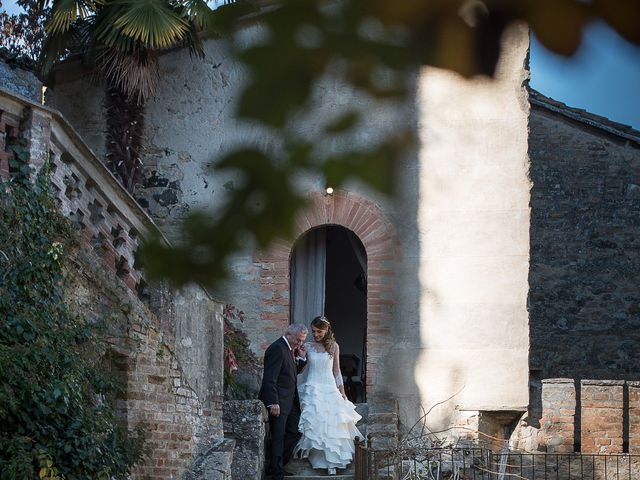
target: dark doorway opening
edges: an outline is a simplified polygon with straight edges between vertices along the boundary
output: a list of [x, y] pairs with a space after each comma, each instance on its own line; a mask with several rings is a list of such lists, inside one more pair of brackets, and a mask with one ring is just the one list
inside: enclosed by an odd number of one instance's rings
[[[366, 253], [363, 244], [352, 231], [340, 226], [324, 226], [308, 232], [296, 243], [291, 260], [291, 319], [308, 325], [313, 316], [323, 314], [330, 320], [340, 347], [340, 361], [346, 393], [350, 400], [355, 403], [365, 402], [366, 367], [367, 271]], [[309, 312], [314, 311], [293, 306], [295, 302], [313, 302], [312, 295], [318, 291], [324, 291], [324, 299], [315, 300], [317, 305], [316, 310], [323, 309], [321, 312], [300, 314], [294, 312]], [[324, 264], [323, 286], [318, 288], [319, 281], [317, 277], [318, 263]], [[313, 289], [313, 292], [303, 292], [295, 289]], [[302, 261], [302, 255], [307, 257], [308, 262]]]

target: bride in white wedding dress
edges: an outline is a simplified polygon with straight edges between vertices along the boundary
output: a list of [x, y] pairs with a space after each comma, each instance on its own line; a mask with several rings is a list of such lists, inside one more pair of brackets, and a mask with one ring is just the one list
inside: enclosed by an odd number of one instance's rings
[[298, 379], [298, 389], [302, 410], [299, 423], [299, 431], [303, 434], [294, 450], [294, 457], [307, 458], [313, 468], [327, 469], [329, 474], [335, 474], [337, 468], [345, 469], [352, 460], [354, 453], [354, 440], [356, 436], [363, 438], [356, 426], [361, 417], [355, 410], [355, 405], [346, 399], [339, 362], [339, 348], [328, 320], [323, 316], [314, 318], [310, 325], [314, 342], [305, 343], [307, 351], [307, 366]]

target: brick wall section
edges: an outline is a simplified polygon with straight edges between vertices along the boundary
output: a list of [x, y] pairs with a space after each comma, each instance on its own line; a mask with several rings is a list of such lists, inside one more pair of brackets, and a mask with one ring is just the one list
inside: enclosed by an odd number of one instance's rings
[[0, 92], [0, 175], [8, 178], [9, 174], [6, 135], [16, 136], [19, 125], [27, 141], [31, 165], [36, 173], [49, 158], [52, 163], [51, 189], [61, 211], [80, 231], [88, 246], [98, 253], [107, 268], [114, 273], [135, 293], [142, 289], [142, 272], [134, 266], [134, 255], [139, 243], [139, 235], [145, 230], [154, 228], [150, 219], [121, 186], [58, 113], [36, 104], [31, 104], [6, 92]]
[[179, 478], [191, 465], [195, 449], [204, 430], [208, 427], [200, 401], [186, 382], [179, 369], [175, 358], [167, 346], [171, 341], [167, 342], [157, 330], [140, 324], [134, 324], [129, 337], [138, 345], [135, 351], [129, 357], [129, 365], [126, 407], [129, 426], [142, 425], [148, 429], [147, 444], [149, 454], [144, 463], [137, 468], [132, 476], [132, 480], [154, 480]]
[[[379, 207], [372, 202], [352, 193], [337, 191], [333, 195], [311, 194], [310, 205], [296, 220], [296, 239], [314, 227], [330, 225], [342, 226], [354, 232], [364, 245], [367, 256], [367, 336], [366, 340], [367, 354], [367, 373], [366, 386], [368, 394], [376, 392], [377, 367], [392, 347], [391, 334], [391, 326], [393, 305], [394, 267], [398, 254], [398, 238], [394, 228], [384, 215]], [[294, 243], [280, 242], [267, 251], [257, 253], [254, 260], [259, 269], [259, 282], [264, 295], [261, 301], [260, 316], [261, 324], [266, 338], [278, 338], [289, 323], [289, 262]], [[266, 349], [267, 343], [260, 347]]]
[[581, 452], [586, 453], [623, 453], [623, 407], [624, 381], [600, 380], [581, 380]]
[[210, 399], [199, 397], [187, 378], [174, 350], [176, 339], [171, 330], [164, 328], [160, 320], [138, 297], [103, 266], [100, 258], [92, 250], [80, 250], [69, 254], [76, 260], [69, 267], [69, 304], [91, 323], [105, 326], [110, 335], [107, 339], [108, 346], [105, 352], [95, 352], [126, 386], [125, 393], [116, 401], [117, 417], [131, 429], [139, 425], [145, 427], [148, 453], [143, 462], [135, 467], [131, 480], [160, 480], [179, 479], [189, 470], [200, 446], [222, 436], [222, 398]]
[[542, 378], [568, 378], [637, 380], [640, 376], [640, 292], [637, 274], [640, 267], [640, 133], [603, 119], [586, 118], [583, 123], [534, 104], [530, 114], [529, 137], [530, 175], [533, 185], [531, 192], [530, 267], [529, 279], [530, 345], [530, 366]]
[[134, 267], [134, 255], [139, 243], [139, 233], [128, 219], [98, 187], [98, 183], [84, 173], [76, 159], [52, 143], [50, 150], [55, 168], [51, 179], [60, 208], [64, 215], [70, 218], [73, 223], [81, 232], [82, 236], [93, 249], [99, 254], [107, 268], [121, 278], [132, 291], [137, 292], [142, 278], [142, 272]]
[[640, 454], [640, 381], [636, 381], [634, 382], [627, 382], [628, 388], [628, 398], [629, 406], [628, 404], [629, 434], [629, 453]]
[[576, 402], [575, 384], [573, 379], [559, 378], [561, 379], [547, 379], [542, 381], [542, 416], [540, 420], [540, 432], [538, 436], [538, 445], [550, 453], [568, 453], [574, 451], [574, 433]]

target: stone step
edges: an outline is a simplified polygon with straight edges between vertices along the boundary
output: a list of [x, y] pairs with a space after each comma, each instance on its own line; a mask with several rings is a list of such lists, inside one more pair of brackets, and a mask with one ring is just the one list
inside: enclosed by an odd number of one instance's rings
[[398, 423], [398, 414], [391, 412], [392, 413], [386, 412], [388, 413], [369, 413], [368, 418], [368, 423]]
[[331, 479], [336, 480], [354, 480], [354, 474], [344, 475], [338, 474], [334, 475], [330, 475], [324, 474], [325, 475], [305, 476], [289, 476], [285, 477], [285, 480], [327, 480]]
[[285, 469], [293, 474], [293, 476], [284, 477], [288, 480], [293, 480], [298, 479], [307, 480], [321, 478], [325, 480], [329, 478], [345, 480], [354, 478], [354, 466], [352, 462], [346, 469], [338, 469], [336, 475], [328, 475], [326, 469], [313, 469], [307, 459], [293, 459], [285, 465]]

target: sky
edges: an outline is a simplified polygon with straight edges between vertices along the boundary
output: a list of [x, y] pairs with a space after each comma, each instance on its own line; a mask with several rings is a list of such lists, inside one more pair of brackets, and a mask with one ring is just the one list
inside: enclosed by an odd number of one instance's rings
[[[549, 53], [532, 35], [530, 60], [531, 78], [530, 85], [542, 94], [564, 103], [571, 107], [580, 108], [640, 130], [640, 47], [631, 45], [603, 24], [592, 24], [585, 29], [583, 42], [576, 55], [568, 59]], [[2, 0], [3, 8], [11, 12], [17, 11], [14, 0]]]
[[582, 44], [575, 56], [569, 59], [548, 53], [532, 35], [530, 64], [531, 74], [531, 86], [542, 94], [576, 108], [582, 108], [588, 111], [640, 130], [640, 47], [631, 45], [603, 24], [592, 24], [586, 28]]

